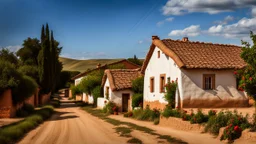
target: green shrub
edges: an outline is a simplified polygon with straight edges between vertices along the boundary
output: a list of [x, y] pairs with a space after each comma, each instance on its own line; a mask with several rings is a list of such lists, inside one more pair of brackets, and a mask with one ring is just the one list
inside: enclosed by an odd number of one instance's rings
[[18, 71], [24, 75], [30, 76], [31, 77], [36, 80], [39, 80], [38, 72], [38, 68], [36, 66], [30, 65], [24, 65], [19, 67]]
[[113, 102], [111, 101], [109, 101], [103, 108], [103, 112], [109, 114], [113, 114], [114, 112], [113, 108], [117, 105]]
[[19, 82], [18, 86], [12, 89], [12, 97], [14, 104], [16, 104], [20, 102], [22, 102], [26, 99], [30, 97], [34, 94], [35, 94], [36, 90], [37, 90], [38, 86], [35, 80], [32, 78], [28, 76], [24, 75], [19, 81]]
[[124, 117], [132, 117], [133, 116], [133, 112], [132, 111], [130, 111], [126, 113], [125, 112]]
[[33, 113], [34, 111], [34, 107], [30, 104], [24, 103], [22, 107], [16, 111], [16, 116], [19, 117], [25, 117]]
[[147, 108], [143, 110], [144, 109], [138, 109], [133, 111], [133, 118], [140, 120], [153, 121], [157, 118], [161, 117], [160, 116], [160, 111], [156, 109], [151, 110], [149, 107], [145, 107]]
[[60, 101], [55, 99], [56, 100], [52, 100], [50, 101], [51, 105], [52, 105], [56, 108], [60, 107]]
[[158, 125], [159, 124], [159, 120], [161, 119], [157, 118], [155, 119], [154, 120], [154, 125]]
[[142, 94], [143, 93], [144, 83], [144, 77], [142, 76], [140, 77], [139, 77], [132, 81], [132, 89], [134, 93], [137, 93]]
[[76, 99], [76, 95], [81, 94], [82, 94], [81, 87], [80, 83], [79, 85], [74, 86], [76, 85], [71, 85], [70, 89], [71, 89], [72, 94], [72, 98], [75, 99]]
[[93, 101], [95, 107], [97, 104], [97, 98], [102, 96], [101, 91], [101, 86], [96, 86], [92, 91], [93, 98], [94, 102]]
[[209, 112], [208, 110], [208, 115], [209, 117], [214, 116], [218, 113], [217, 112], [216, 110], [210, 110]]
[[172, 109], [172, 107], [168, 105], [167, 105], [164, 110], [163, 109], [162, 115], [167, 118], [170, 117], [175, 117], [180, 118], [181, 116], [181, 112], [180, 111], [176, 109]]
[[203, 114], [201, 109], [199, 109], [198, 112], [191, 117], [190, 122], [191, 124], [198, 123], [200, 124], [208, 121], [208, 116]]
[[132, 97], [132, 108], [139, 107], [139, 106], [142, 107], [143, 99], [143, 94], [137, 93], [135, 93]]
[[221, 135], [221, 140], [224, 140], [229, 139], [227, 140], [232, 141], [240, 137], [243, 130], [250, 127], [250, 125], [248, 121], [248, 115], [244, 117], [241, 115], [236, 114], [238, 113], [234, 113], [231, 119], [229, 119], [227, 123], [227, 127], [225, 128], [222, 137]]
[[43, 122], [43, 119], [45, 119], [49, 118], [50, 114], [52, 114], [53, 110], [53, 107], [51, 106], [46, 106], [38, 110], [36, 110], [34, 114], [26, 118], [22, 121], [17, 123], [2, 127], [0, 130], [0, 144], [16, 143], [16, 141], [20, 139], [22, 137], [28, 132], [34, 128], [38, 125]]
[[165, 87], [166, 89], [166, 93], [164, 97], [164, 98], [173, 109], [175, 106], [175, 95], [177, 87], [177, 82], [175, 81], [171, 81], [173, 82], [168, 82]]
[[192, 117], [192, 115], [189, 115], [186, 110], [183, 110], [180, 114], [182, 115], [180, 115], [182, 119], [182, 120], [186, 121], [190, 121]]

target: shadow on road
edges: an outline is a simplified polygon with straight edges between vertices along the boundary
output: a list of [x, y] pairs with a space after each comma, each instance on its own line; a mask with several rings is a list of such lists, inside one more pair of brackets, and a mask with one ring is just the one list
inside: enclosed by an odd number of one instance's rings
[[52, 118], [47, 121], [53, 121], [62, 120], [69, 119], [78, 118], [78, 116], [72, 114], [75, 112], [62, 112], [56, 111], [58, 112], [55, 112]]

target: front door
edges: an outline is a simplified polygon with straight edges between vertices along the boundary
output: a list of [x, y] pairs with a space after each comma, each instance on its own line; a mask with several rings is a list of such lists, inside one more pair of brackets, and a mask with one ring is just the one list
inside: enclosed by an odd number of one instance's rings
[[128, 101], [130, 98], [130, 94], [122, 94], [122, 112], [127, 112], [128, 110], [128, 105], [129, 107], [128, 102]]

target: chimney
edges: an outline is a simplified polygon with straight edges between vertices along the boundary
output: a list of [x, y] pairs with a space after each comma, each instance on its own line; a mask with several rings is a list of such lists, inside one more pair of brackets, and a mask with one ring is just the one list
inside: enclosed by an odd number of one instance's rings
[[185, 42], [189, 41], [188, 37], [184, 37], [183, 36], [182, 41]]
[[99, 62], [97, 65], [97, 67], [98, 69], [101, 65]]
[[154, 35], [153, 37], [152, 35], [152, 40], [158, 39], [159, 41], [160, 38], [158, 36]]

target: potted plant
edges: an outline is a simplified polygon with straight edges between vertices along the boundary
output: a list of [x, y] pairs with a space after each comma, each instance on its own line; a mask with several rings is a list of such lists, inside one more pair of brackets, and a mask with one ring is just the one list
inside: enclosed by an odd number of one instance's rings
[[114, 113], [114, 115], [118, 115], [118, 106], [114, 106], [112, 109]]

